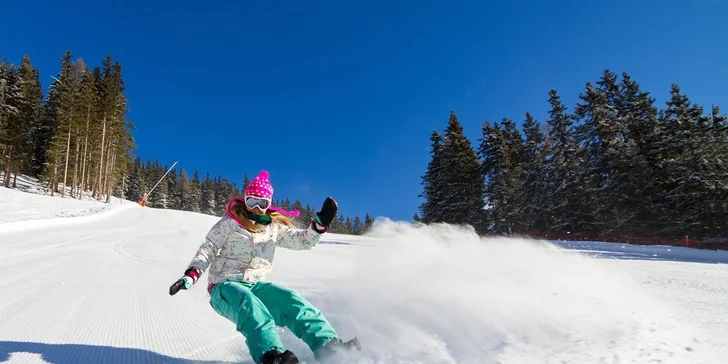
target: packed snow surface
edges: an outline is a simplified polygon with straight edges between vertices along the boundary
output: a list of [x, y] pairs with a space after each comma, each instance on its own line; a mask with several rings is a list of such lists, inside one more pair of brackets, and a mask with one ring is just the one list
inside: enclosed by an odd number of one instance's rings
[[[324, 240], [310, 252], [278, 249], [270, 279], [297, 290], [322, 310], [345, 340], [356, 335], [363, 343], [363, 352], [336, 363], [501, 363], [668, 363], [728, 363], [728, 257], [722, 252], [670, 247], [636, 247], [620, 244], [566, 242], [552, 243], [513, 239], [480, 239], [466, 229], [449, 226], [420, 226], [384, 221], [367, 237], [326, 234]], [[169, 297], [167, 288], [180, 276], [217, 217], [187, 212], [152, 209], [129, 203], [94, 215], [54, 219], [54, 223], [11, 222], [0, 224], [0, 363], [112, 364], [131, 363], [252, 363], [242, 337], [231, 322], [217, 315], [210, 306], [205, 288], [207, 275], [191, 289]], [[280, 328], [284, 343], [306, 363], [315, 363], [309, 349], [287, 329]], [[7, 221], [6, 210], [0, 210], [0, 221]]]

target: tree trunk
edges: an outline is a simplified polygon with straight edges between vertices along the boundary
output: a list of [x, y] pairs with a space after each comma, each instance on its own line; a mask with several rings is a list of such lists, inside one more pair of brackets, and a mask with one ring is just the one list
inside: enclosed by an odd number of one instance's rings
[[104, 188], [102, 191], [107, 194], [107, 198], [108, 200], [108, 195], [110, 188], [111, 184], [111, 177], [113, 170], [113, 166], [115, 145], [110, 143], [109, 144], [106, 165], [106, 171], [104, 181]]
[[[86, 180], [84, 188], [84, 191], [90, 192], [94, 190], [93, 189], [94, 182], [92, 174], [93, 174], [90, 161], [88, 161], [89, 166], [87, 169], [85, 178]], [[91, 158], [89, 154], [88, 159], [90, 159]]]
[[65, 164], [64, 171], [63, 188], [61, 192], [61, 198], [65, 197], [65, 194], [67, 186], [67, 181], [68, 169], [70, 150], [71, 132], [71, 128], [69, 124], [66, 148]]
[[13, 148], [14, 147], [10, 146], [6, 166], [5, 165], [4, 179], [3, 183], [6, 188], [9, 188], [10, 184], [10, 175], [12, 167]]
[[109, 203], [111, 199], [111, 197], [113, 193], [113, 189], [114, 185], [112, 177], [113, 172], [116, 165], [116, 155], [114, 152], [111, 157], [111, 161], [109, 171], [109, 178], [107, 181], [107, 193], [106, 202]]
[[121, 200], [122, 204], [125, 197], [125, 184], [126, 176], [124, 175], [122, 175], [122, 182], [120, 194], [120, 198], [122, 201]]
[[100, 162], [98, 172], [98, 179], [96, 183], [95, 191], [93, 193], [94, 198], [99, 198], [100, 196], [102, 186], [104, 161], [105, 150], [104, 149], [105, 145], [106, 129], [106, 113], [104, 113], [103, 121], [102, 134], [102, 138], [100, 148], [100, 159], [99, 157]]
[[75, 139], [76, 142], [74, 143], [76, 148], [74, 156], [74, 166], [72, 183], [71, 196], [73, 198], [75, 198], [77, 192], [78, 186], [78, 175], [80, 159], [80, 143], [78, 142], [79, 138], [78, 139], [78, 134], [80, 134], [80, 127], [77, 132], [77, 136]]
[[0, 151], [0, 169], [4, 168], [4, 166], [5, 166], [3, 162], [4, 158], [2, 158], [6, 155], [6, 151], [7, 147], [4, 145], [2, 145]]
[[106, 187], [108, 178], [109, 160], [110, 148], [107, 147], [107, 150], [105, 151], [104, 158], [105, 162], [101, 182], [101, 186], [99, 192], [99, 199], [103, 198], [105, 193], [106, 193]]
[[53, 176], [52, 174], [51, 183], [51, 196], [55, 196], [53, 195], [55, 194], [57, 187], [58, 163], [60, 151], [56, 150], [54, 154], [55, 154], [53, 161], [54, 167]]
[[86, 177], [87, 155], [88, 147], [88, 137], [90, 133], [89, 129], [90, 117], [90, 106], [88, 106], [87, 111], [87, 119], [86, 130], [84, 138], [83, 159], [82, 166], [81, 181], [80, 186], [81, 192], [79, 195], [79, 199], [81, 199], [82, 195], [85, 190], [85, 184], [87, 180]]

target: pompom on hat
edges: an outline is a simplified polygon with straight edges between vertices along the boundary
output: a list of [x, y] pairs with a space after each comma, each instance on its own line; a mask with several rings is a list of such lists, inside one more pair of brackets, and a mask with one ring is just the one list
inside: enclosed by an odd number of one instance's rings
[[272, 198], [274, 190], [269, 180], [269, 174], [265, 169], [259, 173], [259, 175], [252, 180], [246, 188], [244, 192], [246, 196], [253, 195], [269, 199], [273, 199]]

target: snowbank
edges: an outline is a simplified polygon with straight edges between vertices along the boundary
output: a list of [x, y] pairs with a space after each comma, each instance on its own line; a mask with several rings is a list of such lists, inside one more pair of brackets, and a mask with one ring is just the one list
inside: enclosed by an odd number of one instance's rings
[[[92, 198], [88, 193], [82, 194], [81, 200], [72, 198], [68, 195], [61, 197], [59, 193], [52, 196], [40, 185], [36, 179], [25, 176], [18, 176], [17, 187], [13, 188], [0, 187], [0, 225], [12, 222], [86, 216], [113, 209], [123, 204], [134, 204], [130, 201], [123, 201], [117, 198], [112, 198], [109, 204]], [[0, 173], [0, 181], [2, 178], [2, 173]]]

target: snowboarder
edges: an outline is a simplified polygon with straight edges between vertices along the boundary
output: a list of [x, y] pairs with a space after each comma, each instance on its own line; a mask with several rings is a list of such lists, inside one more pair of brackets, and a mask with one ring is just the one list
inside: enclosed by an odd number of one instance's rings
[[209, 267], [207, 289], [210, 296], [210, 304], [217, 313], [235, 323], [237, 331], [244, 335], [250, 355], [257, 364], [294, 364], [299, 362], [295, 354], [285, 349], [274, 327], [287, 327], [310, 347], [317, 359], [322, 359], [340, 349], [360, 349], [358, 339], [342, 342], [335, 330], [319, 310], [295, 291], [265, 280], [267, 274], [271, 272], [276, 246], [296, 250], [312, 249], [320, 240], [337, 214], [338, 206], [335, 200], [329, 197], [325, 200], [321, 209], [308, 227], [304, 229], [296, 229], [291, 222], [291, 217], [299, 216], [297, 211], [289, 212], [272, 206], [273, 188], [269, 180], [269, 173], [264, 170], [246, 186], [243, 198], [234, 198], [229, 201], [225, 215], [211, 228], [182, 277], [170, 287], [170, 296], [182, 289], [189, 289]]

